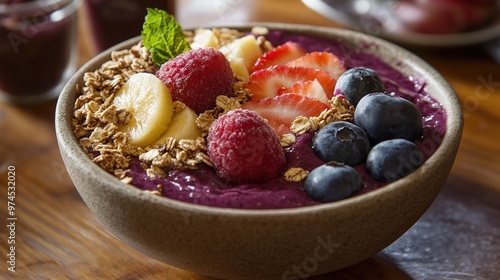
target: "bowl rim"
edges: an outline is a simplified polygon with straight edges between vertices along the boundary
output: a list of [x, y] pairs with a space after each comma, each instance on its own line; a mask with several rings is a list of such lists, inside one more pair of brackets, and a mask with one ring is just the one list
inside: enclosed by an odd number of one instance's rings
[[[284, 216], [310, 213], [327, 210], [332, 211], [369, 200], [373, 200], [405, 187], [407, 181], [415, 180], [419, 173], [414, 171], [405, 177], [379, 188], [366, 193], [334, 202], [294, 208], [272, 209], [250, 209], [228, 208], [195, 204], [176, 200], [168, 197], [146, 194], [138, 188], [124, 183], [91, 161], [84, 152], [73, 134], [71, 119], [76, 97], [75, 85], [82, 82], [84, 73], [95, 70], [104, 62], [110, 59], [111, 51], [128, 48], [140, 40], [140, 35], [116, 45], [102, 52], [84, 64], [69, 80], [58, 99], [55, 112], [55, 124], [56, 136], [61, 150], [69, 148], [73, 152], [69, 155], [73, 161], [81, 163], [82, 168], [89, 168], [89, 176], [98, 176], [101, 181], [105, 181], [107, 186], [119, 191], [131, 199], [141, 199], [145, 203], [155, 204], [161, 207], [175, 208], [185, 211], [189, 209], [192, 213], [200, 213], [216, 215], [261, 216]], [[463, 116], [459, 99], [455, 91], [438, 71], [425, 61], [406, 49], [385, 40], [360, 32], [339, 28], [301, 24], [262, 22], [252, 22], [248, 23], [236, 23], [220, 25], [205, 26], [202, 28], [216, 28], [224, 27], [247, 31], [256, 26], [302, 33], [311, 34], [352, 39], [356, 37], [370, 42], [384, 48], [390, 48], [397, 53], [404, 53], [406, 58], [412, 58], [407, 63], [417, 63], [422, 70], [422, 73], [427, 73], [445, 91], [450, 93], [445, 97], [451, 105], [446, 111], [447, 118], [445, 134], [439, 147], [417, 170], [424, 168], [434, 168], [444, 161], [448, 153], [447, 148], [454, 146], [456, 141], [460, 142], [463, 126]], [[458, 116], [452, 120], [451, 115]], [[99, 66], [94, 65], [99, 62]]]

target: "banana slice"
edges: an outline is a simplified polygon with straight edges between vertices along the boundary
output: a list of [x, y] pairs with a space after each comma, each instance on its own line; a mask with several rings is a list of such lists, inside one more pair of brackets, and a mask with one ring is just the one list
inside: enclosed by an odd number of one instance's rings
[[229, 60], [230, 64], [230, 66], [234, 74], [241, 77], [246, 81], [248, 81], [250, 76], [249, 71], [246, 66], [245, 63], [244, 59], [239, 57], [234, 57]]
[[203, 29], [205, 30], [202, 30], [194, 36], [192, 45], [191, 46], [192, 49], [208, 47], [218, 48], [219, 46], [219, 41], [217, 37], [215, 35], [212, 30], [208, 29]]
[[167, 138], [171, 137], [177, 140], [186, 139], [191, 139], [193, 140], [202, 135], [201, 131], [196, 124], [196, 120], [198, 116], [193, 110], [186, 106], [183, 110], [175, 113], [174, 114], [171, 122], [165, 133], [157, 140], [155, 144], [165, 144], [167, 139]]
[[173, 114], [173, 103], [170, 92], [166, 85], [159, 79], [155, 75], [147, 73], [139, 73], [133, 75], [122, 87], [116, 94], [112, 104], [120, 109], [124, 109], [131, 112], [132, 117], [129, 123], [120, 127], [120, 130], [129, 135], [131, 144], [133, 144], [144, 147], [153, 144], [167, 129]]
[[230, 63], [232, 69], [235, 74], [241, 76], [247, 80], [248, 80], [249, 72], [252, 67], [256, 61], [263, 53], [254, 35], [248, 35], [234, 41], [231, 43], [220, 48], [220, 51], [223, 53]]

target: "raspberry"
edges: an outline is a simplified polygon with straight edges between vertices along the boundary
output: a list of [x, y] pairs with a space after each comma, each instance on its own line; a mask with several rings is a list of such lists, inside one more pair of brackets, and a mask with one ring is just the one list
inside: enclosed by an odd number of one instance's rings
[[233, 74], [229, 62], [221, 52], [213, 48], [200, 48], [185, 52], [170, 60], [164, 63], [157, 72], [156, 76], [163, 81], [170, 91], [173, 99], [181, 101], [196, 112], [198, 114], [215, 107], [215, 100], [217, 95], [231, 95], [233, 88]]
[[264, 182], [277, 177], [280, 172], [283, 168], [286, 162], [284, 152], [280, 144], [279, 138], [263, 118], [253, 111], [241, 109], [237, 109], [220, 116], [212, 125], [209, 131], [207, 140], [208, 144], [208, 155], [219, 176], [231, 183], [257, 183]]

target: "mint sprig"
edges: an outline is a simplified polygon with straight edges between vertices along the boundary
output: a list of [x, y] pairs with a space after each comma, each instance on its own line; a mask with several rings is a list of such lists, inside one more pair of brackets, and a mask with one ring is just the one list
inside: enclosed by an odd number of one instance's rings
[[191, 49], [190, 45], [186, 39], [182, 29], [174, 17], [163, 10], [155, 8], [148, 8], [141, 34], [142, 39], [145, 46], [151, 54], [153, 62], [159, 65], [182, 53]]

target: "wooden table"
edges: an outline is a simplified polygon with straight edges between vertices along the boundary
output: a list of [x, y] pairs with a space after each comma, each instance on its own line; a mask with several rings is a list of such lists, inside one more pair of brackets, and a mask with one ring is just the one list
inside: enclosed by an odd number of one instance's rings
[[[210, 279], [157, 262], [134, 251], [106, 232], [82, 201], [65, 171], [57, 146], [54, 133], [54, 113], [55, 101], [31, 107], [21, 107], [0, 103], [0, 244], [0, 279]], [[361, 263], [334, 273], [313, 279], [500, 279], [500, 66], [479, 47], [466, 49], [438, 51], [412, 50], [441, 72], [456, 90], [462, 102], [465, 115], [465, 128], [461, 145], [452, 171], [439, 197], [422, 218], [399, 240], [375, 256]], [[178, 2], [178, 18], [183, 26], [190, 27], [197, 25], [241, 21], [257, 21], [288, 22], [330, 26], [339, 26], [308, 9], [299, 0], [249, 1], [226, 0], [222, 1], [186, 0]], [[7, 226], [7, 187], [9, 166], [15, 167], [16, 190], [15, 195], [15, 229], [12, 233]], [[7, 241], [15, 239], [15, 273], [8, 271], [10, 246]], [[92, 56], [82, 44], [80, 65]], [[86, 34], [80, 36], [83, 43]]]

